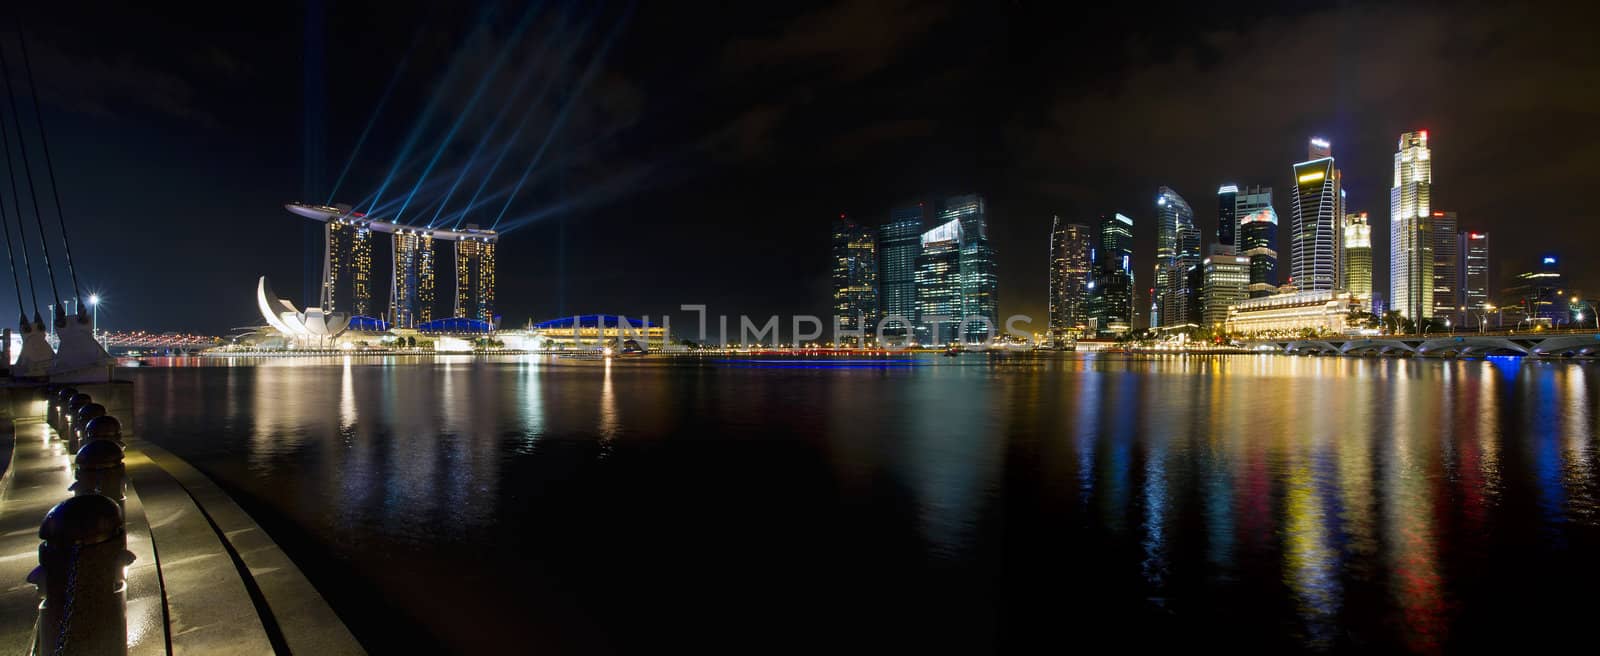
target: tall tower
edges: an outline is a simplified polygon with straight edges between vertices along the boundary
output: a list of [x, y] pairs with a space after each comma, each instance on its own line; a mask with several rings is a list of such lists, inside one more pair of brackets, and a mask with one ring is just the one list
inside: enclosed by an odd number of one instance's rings
[[1086, 325], [1089, 317], [1088, 313], [1093, 232], [1088, 226], [1065, 222], [1057, 215], [1053, 220], [1049, 257], [1049, 330], [1052, 340], [1058, 340]]
[[884, 327], [884, 336], [904, 337], [917, 321], [917, 259], [920, 252], [920, 235], [922, 234], [925, 214], [923, 204], [918, 204], [891, 210], [889, 222], [879, 228], [879, 268], [880, 291], [879, 298], [882, 317], [896, 316], [911, 325], [902, 325], [897, 322]]
[[1136, 285], [1132, 265], [1133, 219], [1117, 212], [1112, 216], [1102, 216], [1099, 223], [1098, 242], [1093, 251], [1094, 271], [1090, 301], [1092, 317], [1096, 324], [1096, 332], [1100, 334], [1118, 334], [1131, 329], [1134, 317], [1134, 296]]
[[1489, 232], [1464, 231], [1459, 234], [1458, 251], [1462, 254], [1461, 285], [1462, 310], [1467, 313], [1484, 312], [1489, 302], [1489, 290], [1491, 282]]
[[1310, 150], [1311, 159], [1292, 165], [1296, 183], [1293, 191], [1290, 233], [1290, 281], [1301, 291], [1330, 291], [1336, 289], [1339, 279], [1339, 262], [1342, 220], [1340, 178], [1327, 142], [1320, 139], [1312, 139]]
[[1239, 254], [1250, 259], [1249, 296], [1253, 298], [1276, 294], [1278, 286], [1278, 266], [1277, 235], [1279, 219], [1273, 207], [1272, 197], [1273, 191], [1270, 186], [1252, 186], [1243, 190], [1237, 197], [1235, 204], [1235, 213], [1239, 218]]
[[1198, 322], [1198, 317], [1189, 316], [1195, 306], [1194, 295], [1199, 291], [1191, 287], [1192, 272], [1200, 267], [1200, 236], [1191, 207], [1182, 197], [1170, 188], [1163, 186], [1158, 191], [1157, 205], [1158, 225], [1155, 273], [1155, 297], [1152, 301], [1152, 327], [1172, 326]]
[[[923, 345], [939, 345], [955, 341], [957, 325], [962, 316], [962, 285], [961, 256], [963, 237], [962, 222], [958, 219], [951, 219], [919, 236], [920, 251], [917, 260], [916, 289], [918, 300], [917, 339]], [[945, 323], [933, 324], [934, 317], [942, 317]]]
[[371, 316], [371, 275], [372, 263], [371, 230], [365, 223], [341, 218], [327, 220], [325, 244], [324, 279], [321, 304], [324, 310], [330, 312], [344, 312], [354, 316]]
[[456, 244], [456, 279], [455, 316], [483, 321], [493, 326], [495, 319], [495, 280], [497, 233], [492, 230], [479, 229], [476, 224], [467, 224]]
[[1344, 264], [1342, 281], [1340, 287], [1348, 291], [1354, 298], [1363, 300], [1370, 309], [1372, 298], [1372, 263], [1371, 230], [1369, 218], [1366, 212], [1345, 214], [1343, 225]]
[[832, 236], [833, 267], [832, 272], [833, 294], [833, 312], [836, 324], [846, 331], [864, 330], [866, 335], [872, 335], [878, 322], [878, 243], [876, 230], [849, 220], [844, 213], [833, 223]]
[[1434, 243], [1430, 229], [1431, 209], [1431, 155], [1426, 131], [1402, 133], [1394, 159], [1394, 174], [1390, 197], [1391, 258], [1389, 308], [1408, 318], [1418, 321], [1433, 316]]
[[1433, 317], [1450, 319], [1456, 326], [1463, 323], [1460, 313], [1460, 271], [1461, 255], [1459, 251], [1458, 217], [1456, 212], [1433, 210], [1429, 216], [1434, 255], [1433, 288]]
[[434, 252], [433, 235], [425, 231], [409, 229], [398, 229], [391, 240], [393, 256], [393, 278], [391, 288], [390, 316], [394, 327], [409, 328], [432, 320], [432, 310], [435, 293]]
[[1237, 207], [1238, 187], [1232, 184], [1220, 186], [1218, 194], [1218, 222], [1216, 244], [1220, 249], [1219, 254], [1232, 254], [1237, 252], [1237, 233], [1240, 216], [1236, 212]]
[[[971, 321], [961, 338], [973, 342], [984, 342], [991, 333], [999, 335], [1002, 327], [999, 323], [998, 310], [998, 271], [995, 252], [987, 237], [987, 206], [983, 197], [976, 194], [948, 197], [940, 213], [940, 221], [958, 220], [962, 226], [959, 264], [961, 287], [961, 319]], [[977, 318], [987, 320], [987, 326]]]

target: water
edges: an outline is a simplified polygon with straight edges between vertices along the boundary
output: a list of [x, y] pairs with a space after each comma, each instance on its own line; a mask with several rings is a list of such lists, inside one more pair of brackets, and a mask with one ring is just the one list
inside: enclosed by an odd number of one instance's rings
[[981, 653], [1094, 648], [1217, 647], [1249, 651], [1427, 652], [1541, 647], [1589, 637], [1600, 589], [1595, 410], [1600, 372], [1594, 365], [1519, 360], [1425, 361], [1264, 356], [987, 358], [969, 355], [924, 366], [654, 365], [517, 358], [269, 360], [252, 365], [137, 369], [141, 435], [185, 457], [228, 489], [304, 569], [364, 643], [374, 651], [485, 651], [507, 645], [550, 653], [776, 651]]

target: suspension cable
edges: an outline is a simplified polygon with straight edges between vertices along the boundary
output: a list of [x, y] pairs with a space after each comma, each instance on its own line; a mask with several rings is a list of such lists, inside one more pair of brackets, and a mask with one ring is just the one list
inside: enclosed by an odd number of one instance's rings
[[62, 240], [66, 264], [73, 287], [73, 294], [80, 317], [82, 313], [82, 298], [76, 275], [58, 187], [54, 173], [52, 160], [48, 146], [47, 134], [26, 44], [26, 32], [23, 28], [19, 14], [14, 16], [23, 64], [30, 92], [43, 153]]
[[31, 173], [31, 167], [27, 154], [27, 149], [20, 122], [20, 113], [16, 105], [15, 96], [9, 66], [4, 55], [4, 49], [0, 46], [0, 67], [4, 72], [7, 99], [12, 113], [12, 122], [19, 140], [18, 149], [22, 161], [24, 176], [29, 189], [41, 242], [43, 260], [45, 264], [52, 294], [59, 315], [64, 316], [65, 312], [54, 277], [53, 265], [50, 260], [47, 236]]
[[[36, 286], [32, 277], [29, 253], [26, 245], [25, 226], [21, 204], [21, 196], [17, 189], [15, 166], [9, 144], [9, 131], [5, 127], [4, 112], [0, 110], [0, 149], [4, 149], [12, 203], [17, 215], [18, 231], [17, 244], [23, 255], [24, 271], [29, 283], [29, 289], [36, 323], [39, 319]], [[7, 226], [7, 243], [9, 256], [11, 244], [9, 237], [9, 220]], [[19, 290], [18, 304], [21, 311], [22, 300]], [[22, 311], [23, 317], [26, 318], [26, 312]], [[0, 204], [1, 211], [4, 204]]]

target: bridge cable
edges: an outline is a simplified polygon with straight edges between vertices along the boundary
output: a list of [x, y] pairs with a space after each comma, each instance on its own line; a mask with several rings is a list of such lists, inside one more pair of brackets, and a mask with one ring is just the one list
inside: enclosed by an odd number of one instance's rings
[[[52, 293], [59, 316], [64, 316], [65, 312], [54, 277], [53, 266], [50, 261], [48, 241], [37, 196], [36, 188], [31, 175], [31, 166], [28, 158], [26, 145], [21, 126], [19, 110], [16, 105], [9, 65], [4, 55], [4, 48], [0, 46], [0, 69], [3, 69], [8, 102], [11, 110], [12, 122], [19, 140], [18, 149], [21, 156], [24, 175], [27, 182], [33, 204], [36, 223], [40, 236], [43, 258], [46, 267]], [[37, 308], [35, 308], [37, 322]]]
[[54, 173], [52, 160], [48, 146], [47, 131], [43, 122], [43, 116], [26, 43], [26, 33], [23, 29], [19, 13], [13, 17], [17, 30], [22, 62], [27, 79], [47, 172], [58, 221], [66, 264], [73, 287], [73, 295], [77, 312], [82, 315], [82, 297], [76, 275], [57, 182]]
[[[0, 110], [0, 149], [4, 149], [12, 203], [17, 215], [18, 238], [17, 244], [23, 254], [24, 272], [29, 282], [29, 288], [34, 314], [34, 322], [42, 326], [42, 321], [38, 308], [36, 286], [31, 274], [31, 264], [26, 242], [24, 216], [21, 204], [21, 196], [17, 189], [15, 166], [9, 143], [9, 132], [6, 128], [3, 110]], [[8, 257], [11, 251], [12, 243], [10, 239], [9, 218], [6, 222]], [[22, 314], [23, 322], [26, 323], [26, 312], [22, 307], [22, 298], [19, 290], [18, 296], [19, 310]], [[0, 212], [4, 209], [3, 203], [0, 203]], [[13, 275], [15, 283], [15, 270], [13, 266]]]

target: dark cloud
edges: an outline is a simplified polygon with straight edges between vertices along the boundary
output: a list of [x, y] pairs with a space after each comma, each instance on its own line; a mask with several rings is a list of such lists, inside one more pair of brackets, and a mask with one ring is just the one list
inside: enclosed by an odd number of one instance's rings
[[[129, 110], [149, 111], [172, 118], [212, 127], [217, 120], [197, 103], [198, 91], [181, 73], [141, 63], [137, 54], [132, 52], [88, 52], [89, 44], [63, 44], [29, 37], [29, 52], [42, 99], [73, 111], [105, 118], [126, 117]], [[239, 70], [239, 62], [214, 51], [207, 61], [234, 74]], [[4, 35], [12, 65], [20, 67], [18, 52], [10, 45], [17, 43], [14, 33]]]
[[904, 54], [910, 44], [926, 34], [936, 24], [950, 16], [950, 3], [909, 0], [885, 0], [877, 2], [858, 2], [843, 0], [820, 10], [800, 16], [784, 25], [775, 35], [738, 39], [727, 47], [724, 59], [726, 68], [738, 72], [766, 72], [771, 68], [815, 69], [842, 80], [857, 80], [882, 70]]

